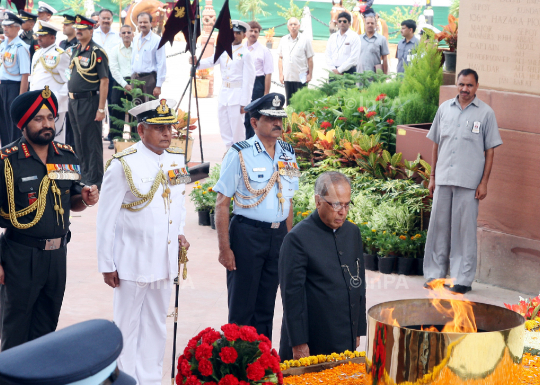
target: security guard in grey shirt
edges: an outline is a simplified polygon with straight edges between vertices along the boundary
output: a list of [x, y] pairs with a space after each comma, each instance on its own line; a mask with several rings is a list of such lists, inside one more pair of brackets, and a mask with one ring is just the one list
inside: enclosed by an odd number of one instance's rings
[[73, 50], [70, 63], [71, 75], [68, 83], [69, 97], [69, 117], [73, 130], [75, 142], [75, 149], [81, 161], [82, 182], [86, 184], [95, 184], [100, 188], [104, 172], [103, 164], [102, 121], [105, 116], [105, 107], [108, 91], [108, 58], [104, 50], [92, 40], [94, 21], [77, 14], [75, 27], [77, 31], [76, 35], [79, 43]]

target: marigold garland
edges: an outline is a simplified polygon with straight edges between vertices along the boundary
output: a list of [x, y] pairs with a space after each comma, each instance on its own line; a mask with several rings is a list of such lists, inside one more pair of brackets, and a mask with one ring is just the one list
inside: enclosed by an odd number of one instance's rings
[[282, 371], [286, 370], [292, 367], [297, 367], [308, 366], [322, 363], [327, 362], [332, 362], [358, 357], [365, 357], [365, 352], [357, 352], [359, 351], [352, 352], [348, 350], [342, 353], [333, 353], [329, 355], [321, 355], [305, 357], [298, 360], [287, 360], [281, 363], [280, 367]]

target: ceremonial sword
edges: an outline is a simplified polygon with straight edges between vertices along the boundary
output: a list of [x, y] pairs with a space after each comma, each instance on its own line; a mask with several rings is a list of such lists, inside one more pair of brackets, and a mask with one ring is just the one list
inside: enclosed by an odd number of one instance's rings
[[178, 313], [179, 288], [180, 286], [180, 276], [181, 266], [183, 263], [182, 279], [185, 280], [187, 279], [187, 264], [188, 260], [187, 255], [187, 251], [185, 247], [180, 246], [178, 254], [178, 275], [175, 279], [174, 282], [176, 286], [175, 307], [173, 315], [174, 316], [173, 339], [172, 361], [171, 378], [171, 384], [175, 385], [175, 374], [176, 348], [177, 325]]

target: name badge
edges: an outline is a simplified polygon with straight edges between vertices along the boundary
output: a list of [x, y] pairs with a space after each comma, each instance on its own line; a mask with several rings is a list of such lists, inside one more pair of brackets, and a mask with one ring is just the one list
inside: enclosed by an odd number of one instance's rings
[[253, 168], [254, 173], [255, 172], [259, 172], [266, 171], [266, 168], [262, 167], [263, 168]]
[[155, 179], [154, 177], [151, 177], [147, 178], [141, 178], [141, 182], [144, 183], [150, 183], [154, 181]]
[[477, 121], [476, 122], [475, 121], [472, 129], [472, 133], [478, 134], [480, 131], [481, 122]]
[[21, 178], [22, 183], [23, 182], [25, 182], [38, 179], [36, 175], [34, 176], [25, 177]]

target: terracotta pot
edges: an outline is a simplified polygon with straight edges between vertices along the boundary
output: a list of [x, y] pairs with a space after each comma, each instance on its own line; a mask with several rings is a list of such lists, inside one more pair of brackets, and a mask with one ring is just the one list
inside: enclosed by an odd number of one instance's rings
[[378, 259], [378, 267], [380, 272], [384, 274], [392, 274], [397, 257], [393, 256], [387, 256], [383, 257], [379, 256]]
[[363, 254], [364, 258], [365, 269], [371, 271], [378, 271], [378, 260], [377, 255], [365, 254], [366, 253]]
[[210, 212], [207, 210], [203, 210], [205, 211], [198, 211], [198, 224], [201, 226], [211, 226], [210, 217]]
[[[183, 149], [185, 149], [185, 140], [183, 139], [172, 139], [171, 142], [171, 146], [175, 147], [179, 147]], [[194, 140], [193, 139], [189, 139], [187, 152], [186, 161], [188, 163], [191, 159], [193, 144]]]
[[[197, 97], [200, 98], [205, 98], [209, 96], [210, 79], [198, 79], [196, 80], [197, 92]], [[193, 86], [192, 89], [192, 96], [195, 96], [195, 90]]]

